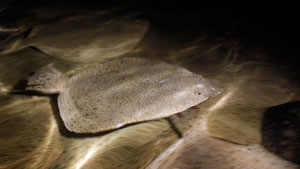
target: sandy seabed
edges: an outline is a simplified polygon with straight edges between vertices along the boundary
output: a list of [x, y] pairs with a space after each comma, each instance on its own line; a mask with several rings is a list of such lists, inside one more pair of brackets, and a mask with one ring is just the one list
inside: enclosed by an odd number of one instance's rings
[[[67, 168], [78, 169], [82, 168], [91, 169], [135, 169], [146, 168], [161, 154], [182, 137], [186, 136], [192, 131], [198, 134], [200, 139], [202, 130], [210, 133], [210, 138], [206, 138], [193, 145], [195, 152], [187, 149], [185, 157], [180, 159], [181, 164], [172, 166], [187, 168], [202, 168], [201, 160], [208, 160], [202, 153], [203, 149], [196, 146], [202, 144], [209, 144], [211, 138], [217, 139], [215, 145], [222, 145], [226, 141], [229, 147], [233, 145], [244, 146], [260, 146], [287, 163], [296, 163], [287, 165], [293, 169], [299, 163], [300, 147], [299, 122], [300, 118], [299, 83], [296, 79], [298, 74], [287, 66], [272, 62], [272, 54], [258, 46], [246, 47], [242, 38], [228, 35], [214, 35], [205, 30], [191, 31], [186, 28], [171, 28], [161, 23], [141, 12], [124, 13], [121, 9], [99, 10], [63, 10], [59, 8], [43, 8], [30, 9], [28, 16], [0, 25], [1, 50], [0, 63], [0, 168]], [[130, 56], [157, 60], [179, 65], [212, 81], [223, 89], [222, 94], [207, 101], [169, 118], [145, 122], [127, 126], [117, 130], [94, 134], [76, 134], [68, 131], [64, 126], [60, 117], [56, 101], [58, 95], [44, 95], [32, 92], [24, 91], [29, 74], [48, 64], [52, 64], [58, 69], [68, 74], [72, 74], [77, 71], [111, 59]], [[215, 147], [211, 146], [211, 150], [215, 151]], [[264, 160], [265, 156], [261, 156], [260, 160]], [[6, 8], [0, 8], [0, 12]]]

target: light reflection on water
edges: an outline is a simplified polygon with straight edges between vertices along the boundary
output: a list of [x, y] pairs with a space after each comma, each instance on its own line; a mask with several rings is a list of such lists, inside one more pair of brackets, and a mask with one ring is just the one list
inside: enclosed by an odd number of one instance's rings
[[[223, 89], [222, 94], [203, 103], [191, 109], [170, 118], [179, 131], [184, 133], [190, 129], [199, 127], [208, 131], [216, 137], [240, 144], [265, 144], [261, 130], [264, 118], [265, 110], [270, 107], [299, 100], [299, 88], [297, 83], [293, 82], [293, 75], [286, 68], [265, 62], [262, 56], [258, 59], [239, 50], [239, 41], [225, 40], [218, 40], [207, 42], [207, 37], [201, 36], [194, 41], [172, 42], [172, 37], [162, 36], [150, 28], [148, 33], [141, 40], [138, 46], [125, 55], [159, 60], [180, 65], [211, 80]], [[53, 119], [53, 115], [58, 113], [53, 106], [49, 108], [48, 101], [44, 101], [47, 96], [40, 96], [36, 98], [29, 96], [20, 97], [17, 93], [6, 96], [1, 96], [0, 111], [3, 117], [0, 122], [1, 130], [1, 141], [7, 144], [1, 144], [0, 149], [3, 154], [0, 161], [0, 168], [77, 168], [144, 168], [157, 156], [170, 145], [176, 141], [178, 137], [167, 120], [153, 121], [129, 126], [120, 130], [97, 135], [77, 135], [69, 132], [61, 126], [59, 119]], [[0, 79], [8, 90], [22, 90], [24, 83], [19, 83], [26, 78], [28, 73], [50, 63], [54, 63], [66, 72], [83, 67], [82, 64], [64, 60], [26, 48], [14, 53], [0, 55]], [[296, 155], [292, 151], [279, 154], [286, 159], [294, 160]], [[290, 135], [290, 139], [297, 139], [296, 134], [285, 134]], [[22, 133], [10, 136], [17, 130], [22, 130]], [[277, 152], [276, 147], [270, 146], [270, 151]], [[25, 106], [33, 102], [37, 103], [29, 107]], [[29, 159], [31, 162], [26, 163], [22, 162]], [[0, 92], [6, 90], [1, 88], [0, 82]], [[119, 37], [113, 37], [114, 42]], [[24, 123], [16, 125], [19, 121]], [[263, 55], [260, 52], [255, 55]], [[16, 145], [18, 141], [22, 145]], [[109, 54], [105, 57], [109, 58]]]

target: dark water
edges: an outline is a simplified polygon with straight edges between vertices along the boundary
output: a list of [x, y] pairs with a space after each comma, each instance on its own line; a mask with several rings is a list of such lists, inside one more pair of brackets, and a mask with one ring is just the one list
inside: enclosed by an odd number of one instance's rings
[[[234, 6], [214, 2], [197, 5], [186, 2], [176, 3], [158, 3], [130, 1], [125, 2], [115, 1], [98, 3], [69, 1], [60, 2], [26, 1], [11, 1], [0, 2], [1, 50], [10, 51], [0, 55], [0, 80], [3, 84], [0, 99], [0, 143], [0, 168], [144, 168], [167, 147], [176, 141], [181, 133], [185, 133], [193, 125], [206, 123], [206, 129], [215, 137], [242, 145], [261, 145], [271, 152], [284, 159], [299, 165], [300, 140], [299, 125], [300, 116], [299, 89], [299, 69], [297, 40], [299, 36], [297, 21], [298, 15], [293, 5], [272, 4], [276, 7], [260, 4], [238, 4]], [[135, 47], [131, 49], [124, 48], [125, 54], [119, 57], [133, 56], [159, 60], [180, 65], [209, 79], [225, 90], [221, 95], [195, 107], [170, 118], [132, 125], [115, 131], [90, 135], [80, 135], [69, 132], [63, 126], [56, 103], [56, 96], [47, 96], [23, 91], [29, 74], [46, 65], [52, 63], [63, 72], [69, 73], [94, 64], [77, 62], [71, 58], [66, 59], [43, 52], [36, 47], [28, 47], [16, 50], [15, 42], [30, 35], [30, 31], [42, 26], [55, 28], [57, 22], [69, 17], [82, 18], [82, 22], [91, 23], [84, 17], [90, 14], [94, 15], [95, 10], [105, 11], [98, 23], [104, 23], [115, 17], [128, 16], [149, 22], [146, 33], [137, 38]], [[117, 34], [105, 39], [110, 41], [126, 43], [127, 36]], [[87, 35], [83, 28], [67, 27], [71, 31], [78, 31], [78, 37]], [[52, 36], [61, 42], [70, 43], [60, 36]], [[108, 52], [102, 60], [116, 57]], [[17, 31], [2, 31], [15, 29], [21, 28]], [[205, 114], [205, 121], [201, 118]]]

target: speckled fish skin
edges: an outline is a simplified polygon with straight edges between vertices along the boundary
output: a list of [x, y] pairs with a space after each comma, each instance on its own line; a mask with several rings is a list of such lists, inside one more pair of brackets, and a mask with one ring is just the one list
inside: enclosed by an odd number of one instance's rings
[[[60, 76], [52, 76], [61, 78], [59, 81], [55, 81], [55, 87], [59, 93], [58, 104], [61, 116], [68, 130], [78, 133], [94, 133], [119, 128], [127, 124], [162, 118], [181, 112], [206, 100], [211, 97], [220, 93], [220, 89], [209, 81], [201, 76], [193, 73], [182, 67], [161, 62], [138, 58], [123, 58], [101, 64], [87, 69], [74, 75], [68, 80], [63, 80]], [[30, 78], [28, 83], [30, 86], [26, 89], [43, 91], [48, 84], [40, 81], [39, 77], [46, 77], [38, 73], [36, 77]], [[51, 93], [56, 90], [45, 90], [46, 93]]]

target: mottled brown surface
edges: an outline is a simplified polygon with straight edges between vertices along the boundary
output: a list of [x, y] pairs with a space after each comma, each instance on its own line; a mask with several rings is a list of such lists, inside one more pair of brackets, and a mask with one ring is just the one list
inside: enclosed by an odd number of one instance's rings
[[206, 100], [213, 96], [217, 95], [222, 91], [218, 87], [200, 75], [195, 74], [179, 66], [175, 65], [138, 58], [122, 58], [100, 64], [77, 73], [69, 79], [59, 71], [50, 66], [43, 68], [29, 78], [27, 90], [38, 91], [44, 93], [59, 93], [58, 99], [58, 103], [60, 114], [68, 130], [78, 133], [94, 133], [119, 128], [127, 124], [163, 118], [181, 112]]
[[[149, 20], [148, 31], [138, 43], [135, 48], [124, 48], [125, 56], [141, 57], [180, 65], [194, 73], [202, 75], [224, 89], [222, 94], [170, 118], [173, 126], [167, 120], [151, 121], [128, 126], [121, 129], [109, 132], [93, 134], [75, 134], [67, 130], [60, 119], [56, 96], [42, 95], [36, 93], [23, 91], [25, 87], [28, 74], [50, 64], [70, 76], [83, 69], [94, 65], [76, 63], [45, 54], [33, 48], [27, 48], [11, 53], [0, 55], [0, 80], [8, 91], [8, 95], [0, 96], [0, 137], [2, 142], [0, 146], [0, 168], [8, 169], [13, 168], [67, 168], [74, 169], [85, 168], [100, 169], [131, 168], [136, 169], [145, 168], [159, 156], [165, 150], [179, 139], [177, 134], [185, 136], [191, 129], [199, 134], [196, 138], [197, 142], [187, 142], [175, 157], [174, 163], [170, 165], [185, 169], [203, 166], [214, 168], [221, 163], [231, 167], [243, 165], [242, 168], [266, 163], [266, 155], [274, 159], [275, 168], [287, 164], [283, 159], [299, 164], [298, 159], [299, 146], [297, 109], [270, 111], [268, 108], [299, 100], [299, 83], [297, 73], [290, 70], [298, 65], [286, 66], [287, 61], [294, 61], [290, 50], [284, 48], [277, 50], [283, 46], [294, 45], [298, 55], [297, 43], [284, 41], [278, 33], [284, 28], [288, 28], [287, 24], [264, 24], [272, 18], [259, 16], [255, 21], [261, 17], [261, 24], [250, 25], [247, 37], [235, 37], [226, 26], [238, 20], [227, 19], [229, 10], [224, 7], [225, 11], [221, 11], [220, 18], [214, 17], [204, 20], [202, 16], [211, 16], [214, 11], [196, 6], [198, 11], [204, 14], [193, 17], [180, 6], [181, 13], [177, 14], [163, 9], [158, 12], [144, 12], [151, 17], [142, 17], [141, 20]], [[73, 1], [60, 8], [32, 7], [30, 11], [21, 6], [14, 8], [19, 11], [0, 9], [1, 27], [12, 29], [22, 28], [16, 32], [0, 32], [1, 52], [10, 50], [18, 39], [24, 39], [28, 35], [25, 31], [31, 27], [56, 29], [60, 35], [69, 32], [59, 32], [59, 27], [52, 26], [58, 21], [80, 14], [86, 17], [91, 10], [77, 10], [82, 7], [73, 8]], [[265, 147], [266, 151], [251, 151], [240, 147], [256, 147], [257, 144]], [[107, 20], [114, 15], [121, 19], [124, 13], [115, 13], [115, 10], [103, 12], [109, 16]], [[248, 37], [256, 44], [249, 47], [244, 43]], [[60, 44], [72, 45], [58, 37], [52, 37], [53, 33], [50, 39], [61, 40]], [[278, 15], [269, 14], [277, 21], [278, 17], [285, 14], [276, 10]], [[216, 27], [205, 32], [201, 24]], [[297, 40], [294, 34], [300, 31], [295, 28], [295, 32], [289, 31], [291, 37]], [[208, 132], [212, 137], [203, 136], [200, 130]], [[224, 34], [208, 34], [220, 29]], [[23, 1], [27, 8], [35, 4]], [[259, 32], [255, 35], [256, 28], [268, 30]], [[120, 37], [111, 41], [118, 44]], [[107, 54], [102, 59], [111, 58]], [[126, 24], [128, 20], [119, 22]], [[250, 11], [251, 15], [257, 14]], [[71, 30], [76, 32], [75, 28]]]

